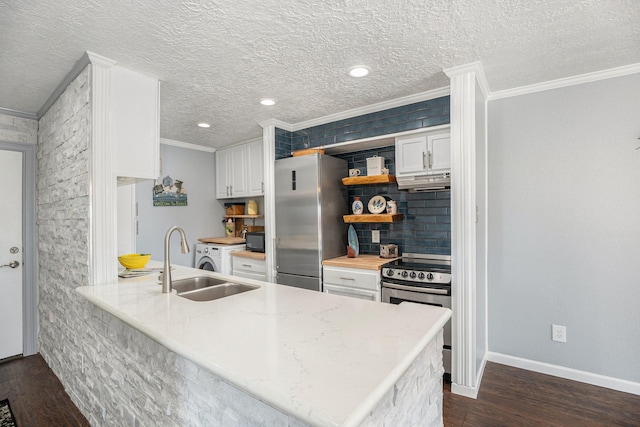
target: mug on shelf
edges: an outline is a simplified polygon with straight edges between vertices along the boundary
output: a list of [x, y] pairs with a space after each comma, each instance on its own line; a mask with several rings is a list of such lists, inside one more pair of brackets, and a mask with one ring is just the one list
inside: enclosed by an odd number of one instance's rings
[[361, 175], [361, 170], [356, 168], [352, 169], [349, 169], [349, 176], [351, 177], [355, 177]]

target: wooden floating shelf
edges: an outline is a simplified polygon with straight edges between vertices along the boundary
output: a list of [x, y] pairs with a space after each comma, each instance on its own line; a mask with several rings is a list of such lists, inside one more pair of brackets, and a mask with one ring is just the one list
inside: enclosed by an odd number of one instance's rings
[[343, 219], [345, 223], [389, 223], [403, 220], [403, 214], [361, 214], [359, 215], [343, 215]]
[[265, 216], [263, 215], [224, 215], [225, 218], [250, 218], [248, 219], [262, 218]]
[[393, 175], [374, 175], [372, 176], [362, 176], [348, 177], [342, 178], [343, 185], [355, 185], [376, 184], [380, 184], [395, 183], [397, 178]]

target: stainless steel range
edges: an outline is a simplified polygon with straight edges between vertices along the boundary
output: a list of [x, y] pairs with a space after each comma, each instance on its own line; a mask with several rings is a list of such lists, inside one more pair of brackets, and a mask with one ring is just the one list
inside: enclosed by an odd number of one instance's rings
[[[451, 308], [451, 256], [445, 255], [403, 253], [402, 258], [382, 265], [382, 301], [387, 303], [398, 304], [404, 301]], [[450, 380], [451, 368], [451, 320], [444, 326], [444, 335], [443, 358], [446, 380]]]

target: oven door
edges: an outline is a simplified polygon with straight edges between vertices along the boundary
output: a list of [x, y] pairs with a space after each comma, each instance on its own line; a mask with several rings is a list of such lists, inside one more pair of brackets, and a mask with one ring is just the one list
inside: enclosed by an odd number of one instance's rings
[[[443, 307], [451, 309], [451, 295], [433, 294], [424, 292], [424, 288], [421, 288], [423, 292], [418, 292], [405, 289], [411, 289], [411, 286], [403, 286], [395, 284], [382, 282], [382, 302], [394, 304], [399, 304], [405, 301], [410, 302], [428, 305]], [[451, 374], [451, 319], [444, 326], [444, 334], [443, 360], [445, 373]], [[397, 289], [386, 287], [387, 286], [403, 287], [403, 289]]]

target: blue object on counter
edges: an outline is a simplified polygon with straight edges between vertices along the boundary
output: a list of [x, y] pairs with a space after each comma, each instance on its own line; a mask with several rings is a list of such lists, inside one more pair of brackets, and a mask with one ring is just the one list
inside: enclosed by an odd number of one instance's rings
[[353, 226], [354, 225], [349, 225], [348, 232], [348, 241], [349, 245], [353, 248], [355, 252], [355, 256], [359, 256], [359, 243], [356, 232]]

